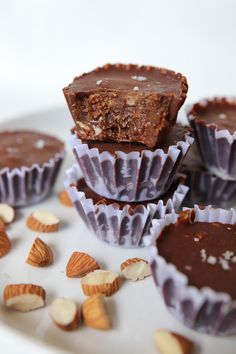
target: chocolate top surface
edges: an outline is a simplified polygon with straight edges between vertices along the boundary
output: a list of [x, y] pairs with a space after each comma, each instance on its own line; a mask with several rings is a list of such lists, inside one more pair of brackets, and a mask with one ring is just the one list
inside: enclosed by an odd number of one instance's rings
[[15, 131], [0, 131], [0, 152], [1, 156], [0, 163], [0, 169], [7, 167], [11, 169], [23, 167], [23, 166], [28, 167], [32, 166], [35, 163], [40, 165], [54, 157], [56, 153], [61, 153], [64, 149], [64, 143], [56, 138], [52, 136], [38, 132], [34, 131], [20, 130]]
[[175, 181], [170, 188], [164, 195], [160, 197], [150, 201], [136, 202], [123, 202], [105, 198], [105, 197], [101, 196], [97, 194], [87, 186], [84, 179], [82, 177], [77, 183], [77, 190], [84, 193], [87, 199], [92, 199], [95, 205], [96, 204], [103, 204], [108, 205], [115, 204], [117, 208], [121, 209], [125, 207], [126, 205], [130, 205], [130, 210], [133, 211], [138, 207], [141, 205], [146, 206], [151, 203], [156, 204], [157, 204], [160, 199], [162, 199], [165, 205], [168, 200], [168, 199], [172, 197], [176, 189], [179, 184], [185, 182], [183, 181], [185, 180], [180, 178]]
[[101, 67], [77, 77], [75, 77], [73, 81], [65, 90], [70, 88], [75, 92], [88, 92], [102, 90], [113, 91], [127, 91], [150, 92], [154, 92], [179, 96], [182, 95], [183, 88], [183, 84], [186, 85], [186, 79], [181, 74], [167, 69], [150, 66], [140, 66], [132, 64], [106, 64], [105, 66]]
[[[209, 287], [218, 292], [224, 292], [229, 294], [234, 299], [236, 299], [236, 289], [235, 285], [236, 279], [236, 225], [224, 224], [217, 222], [212, 223], [202, 222], [198, 222], [190, 223], [190, 222], [179, 218], [178, 223], [166, 226], [157, 240], [158, 253], [169, 263], [174, 264], [180, 272], [184, 273], [189, 278], [189, 284], [198, 288]], [[182, 212], [182, 215], [186, 215], [186, 212]]]
[[83, 143], [87, 143], [90, 148], [98, 148], [100, 153], [106, 151], [110, 152], [111, 154], [115, 154], [116, 151], [121, 151], [125, 153], [136, 152], [140, 152], [140, 153], [144, 150], [148, 150], [153, 151], [159, 148], [163, 149], [166, 152], [171, 145], [176, 145], [177, 142], [183, 140], [186, 133], [190, 131], [190, 129], [179, 124], [176, 124], [172, 130], [168, 135], [164, 136], [161, 143], [157, 147], [149, 148], [143, 144], [135, 143], [119, 143], [113, 142], [91, 141], [93, 140], [87, 141], [83, 141]]
[[208, 124], [215, 124], [219, 130], [226, 129], [232, 134], [236, 129], [236, 100], [224, 98], [216, 98], [214, 99], [205, 101], [204, 103], [196, 103], [193, 107], [190, 113], [193, 117], [199, 120], [203, 121]]

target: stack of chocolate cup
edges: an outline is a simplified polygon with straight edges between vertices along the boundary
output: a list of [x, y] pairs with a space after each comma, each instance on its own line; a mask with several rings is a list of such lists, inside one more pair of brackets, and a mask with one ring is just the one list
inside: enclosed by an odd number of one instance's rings
[[144, 66], [117, 64], [109, 64], [76, 78], [71, 84], [63, 89], [66, 100], [75, 124], [70, 142], [77, 163], [67, 171], [66, 188], [80, 216], [86, 224], [98, 238], [108, 243], [125, 247], [137, 247], [143, 244], [143, 236], [148, 234], [153, 219], [159, 219], [179, 208], [187, 192], [187, 187], [183, 185], [183, 180], [176, 179], [179, 168], [193, 140], [188, 129], [176, 123], [177, 113], [185, 100], [188, 88], [186, 78], [180, 74], [169, 70], [148, 66]]
[[[187, 176], [186, 183], [190, 189], [185, 199], [185, 205], [192, 206], [195, 204], [212, 205], [216, 207], [228, 208], [234, 206], [236, 201], [236, 123], [235, 119], [236, 115], [236, 99], [222, 97], [218, 97], [204, 100], [194, 104], [188, 112], [188, 117], [190, 124], [193, 129], [197, 150], [193, 152], [192, 157], [184, 167], [183, 171]], [[194, 161], [199, 161], [200, 156], [200, 162], [195, 163]]]

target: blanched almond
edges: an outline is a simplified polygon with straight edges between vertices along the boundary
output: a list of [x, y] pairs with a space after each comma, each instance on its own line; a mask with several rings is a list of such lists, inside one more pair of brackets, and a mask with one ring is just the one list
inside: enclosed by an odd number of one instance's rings
[[92, 296], [85, 300], [82, 306], [82, 314], [84, 323], [89, 327], [97, 329], [104, 330], [111, 328], [111, 322], [106, 310], [105, 306], [104, 297], [102, 294], [96, 294]]
[[73, 252], [67, 264], [66, 271], [66, 275], [69, 277], [80, 277], [84, 276], [90, 272], [91, 272], [97, 269], [100, 269], [100, 266], [95, 259], [86, 253], [80, 252]]
[[194, 347], [193, 343], [184, 337], [176, 333], [165, 330], [157, 330], [155, 334], [155, 338], [154, 336], [156, 346], [160, 354], [191, 354], [193, 351], [193, 347]]
[[122, 263], [120, 267], [122, 272], [126, 279], [129, 279], [135, 281], [140, 280], [146, 277], [151, 275], [151, 271], [150, 266], [147, 261], [137, 257], [135, 258], [131, 258]]
[[44, 289], [40, 286], [32, 284], [11, 284], [4, 287], [3, 298], [4, 302], [6, 306], [22, 312], [34, 310], [44, 306], [45, 302], [46, 294]]
[[61, 191], [58, 195], [59, 200], [62, 204], [66, 206], [71, 207], [73, 206], [73, 204], [67, 192], [68, 191], [63, 190], [65, 191]]
[[109, 296], [116, 292], [119, 289], [120, 285], [120, 277], [118, 273], [110, 271], [104, 270], [94, 270], [96, 271], [91, 272], [81, 279], [81, 283], [84, 294], [90, 296], [98, 293], [103, 294], [107, 296]]
[[11, 243], [8, 237], [8, 236], [5, 231], [0, 231], [0, 257], [3, 257], [4, 256], [10, 251], [11, 247]]
[[53, 253], [50, 247], [44, 242], [39, 238], [37, 237], [34, 242], [32, 246], [27, 259], [26, 262], [27, 263], [33, 266], [40, 267], [46, 266], [51, 264], [53, 261]]
[[0, 218], [5, 224], [9, 224], [13, 221], [15, 216], [15, 212], [13, 208], [9, 205], [4, 203], [0, 203]]
[[50, 315], [54, 323], [61, 329], [67, 331], [75, 330], [78, 326], [79, 322], [79, 314], [77, 305], [72, 301], [68, 299], [62, 298], [58, 298], [53, 301], [53, 302], [50, 307], [49, 310]]
[[58, 230], [60, 221], [59, 220], [55, 215], [55, 214], [49, 211], [43, 210], [36, 210], [28, 217], [27, 221], [27, 225], [31, 230], [39, 232], [46, 232], [44, 233], [50, 232], [54, 232]]

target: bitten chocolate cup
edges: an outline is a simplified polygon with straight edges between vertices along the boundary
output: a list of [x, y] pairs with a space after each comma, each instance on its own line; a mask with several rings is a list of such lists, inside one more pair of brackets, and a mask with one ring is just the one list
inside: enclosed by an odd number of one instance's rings
[[[165, 219], [152, 221], [151, 236], [147, 236], [144, 241], [148, 248], [153, 278], [159, 292], [168, 310], [180, 321], [188, 327], [201, 332], [213, 335], [230, 335], [236, 333], [236, 294], [234, 290], [234, 282], [231, 277], [235, 275], [235, 264], [236, 260], [235, 253], [232, 249], [235, 245], [234, 236], [236, 220], [236, 210], [213, 209], [209, 206], [203, 209], [196, 206], [191, 210], [195, 213], [190, 212], [189, 217], [195, 219], [189, 224], [202, 223], [206, 223], [210, 226], [203, 229], [206, 231], [190, 233], [189, 228], [186, 232], [186, 238], [183, 229], [181, 234], [184, 239], [184, 243], [179, 246], [181, 251], [179, 253], [181, 261], [176, 260], [176, 255], [173, 262], [169, 262], [160, 253], [160, 246], [157, 246], [158, 240], [164, 238], [166, 234], [164, 229], [176, 223], [178, 219], [178, 214], [173, 213], [164, 217]], [[206, 247], [206, 236], [207, 238], [211, 231], [211, 245], [213, 241], [214, 247]], [[190, 263], [190, 254], [194, 256], [198, 268], [194, 268], [194, 264]], [[197, 286], [193, 283], [203, 283], [211, 281], [211, 286]], [[193, 242], [193, 247], [186, 252], [185, 246], [187, 242]], [[219, 244], [220, 237], [224, 236], [223, 232], [229, 232], [229, 235]], [[173, 255], [174, 248], [169, 243], [168, 252], [169, 255]], [[223, 225], [217, 234], [210, 229], [220, 227], [219, 225]], [[179, 270], [181, 262], [185, 264], [184, 272]], [[204, 241], [205, 247], [201, 248]], [[167, 231], [169, 237], [171, 231]], [[212, 267], [218, 267], [211, 271]], [[227, 291], [221, 290], [227, 287]], [[193, 251], [196, 245], [197, 250]], [[203, 266], [207, 268], [204, 271]], [[216, 287], [220, 290], [213, 289]]]
[[9, 204], [16, 207], [23, 206], [39, 202], [50, 194], [54, 185], [63, 160], [65, 155], [64, 146], [63, 142], [52, 136], [35, 131], [18, 130], [16, 131], [4, 131], [0, 132], [0, 149], [1, 155], [5, 157], [1, 159], [0, 166], [0, 202]]
[[119, 144], [110, 143], [92, 142], [83, 143], [75, 134], [70, 137], [70, 143], [77, 161], [82, 171], [86, 183], [94, 192], [107, 198], [120, 201], [131, 202], [150, 200], [158, 198], [162, 195], [169, 189], [188, 150], [194, 139], [190, 135], [189, 129], [176, 125], [163, 146], [157, 149], [147, 149], [143, 144], [127, 144], [123, 143]]
[[80, 217], [97, 238], [113, 246], [130, 247], [136, 248], [143, 245], [143, 237], [148, 234], [151, 226], [152, 220], [156, 219], [163, 218], [165, 214], [171, 214], [174, 210], [178, 210], [188, 190], [188, 188], [183, 184], [184, 180], [182, 178], [176, 182], [168, 193], [162, 198], [149, 203], [128, 203], [105, 199], [98, 195], [88, 188], [81, 177], [79, 166], [75, 165], [66, 171], [67, 177], [65, 184], [66, 189]]
[[194, 130], [194, 134], [199, 151], [204, 165], [208, 169], [214, 174], [223, 179], [228, 180], [236, 180], [236, 109], [236, 99], [218, 97], [219, 98], [208, 99], [194, 104], [188, 113], [188, 118], [191, 125]]

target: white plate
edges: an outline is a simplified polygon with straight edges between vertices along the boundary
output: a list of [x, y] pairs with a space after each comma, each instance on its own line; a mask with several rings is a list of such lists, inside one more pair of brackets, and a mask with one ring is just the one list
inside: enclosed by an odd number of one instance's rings
[[[23, 314], [5, 309], [1, 300], [0, 315], [0, 331], [8, 332], [12, 339], [22, 336], [24, 342], [32, 345], [32, 341], [40, 348], [50, 349], [53, 353], [62, 351], [80, 354], [128, 354], [132, 352], [136, 354], [152, 354], [157, 353], [153, 341], [154, 331], [159, 328], [166, 328], [182, 333], [194, 341], [198, 345], [195, 353], [210, 354], [234, 354], [236, 343], [235, 337], [219, 338], [199, 334], [182, 326], [167, 311], [157, 293], [151, 277], [142, 281], [133, 283], [128, 281], [124, 282], [119, 291], [107, 300], [109, 311], [112, 315], [113, 326], [112, 330], [102, 332], [81, 326], [76, 332], [66, 333], [58, 329], [50, 320], [47, 307], [33, 312]], [[42, 285], [47, 290], [47, 301], [48, 305], [57, 296], [69, 297], [81, 305], [85, 297], [82, 292], [79, 279], [70, 279], [65, 276], [65, 269], [68, 259], [73, 251], [84, 251], [94, 256], [101, 263], [102, 267], [118, 271], [120, 263], [131, 256], [147, 257], [145, 249], [133, 250], [128, 249], [114, 248], [99, 241], [89, 232], [80, 220], [75, 210], [59, 204], [56, 192], [62, 189], [65, 168], [74, 162], [72, 154], [68, 151], [67, 161], [63, 166], [57, 186], [51, 198], [40, 203], [38, 207], [54, 211], [62, 221], [62, 226], [59, 232], [48, 234], [40, 234], [40, 237], [51, 245], [55, 254], [55, 262], [51, 267], [39, 269], [24, 263], [36, 234], [26, 228], [25, 222], [26, 218], [36, 207], [34, 206], [18, 209], [17, 214], [17, 219], [9, 228], [9, 235], [13, 244], [11, 252], [0, 260], [0, 288], [1, 292], [6, 284], [24, 282]], [[69, 135], [69, 130], [73, 124], [66, 109], [60, 109], [36, 113], [29, 116], [18, 118], [1, 125], [1, 129], [6, 128], [32, 128], [54, 134], [66, 140]]]

